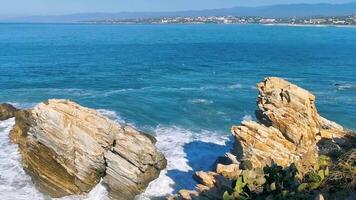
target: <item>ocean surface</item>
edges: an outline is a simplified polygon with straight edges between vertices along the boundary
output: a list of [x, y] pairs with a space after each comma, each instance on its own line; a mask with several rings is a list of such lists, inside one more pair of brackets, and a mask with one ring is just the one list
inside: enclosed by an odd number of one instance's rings
[[[96, 109], [112, 119], [128, 123], [157, 137], [157, 147], [164, 153], [168, 160], [168, 167], [148, 188], [138, 199], [148, 199], [167, 195], [183, 188], [193, 189], [194, 183], [191, 177], [194, 171], [207, 170], [212, 166], [217, 156], [222, 155], [231, 148], [230, 127], [238, 124], [244, 119], [254, 119], [257, 91], [254, 86], [268, 76], [277, 76], [285, 78], [311, 91], [316, 95], [318, 110], [325, 117], [335, 121], [350, 129], [356, 129], [356, 28], [328, 27], [303, 27], [244, 25], [99, 25], [77, 24], [0, 24], [0, 102], [7, 102], [22, 108], [29, 108], [40, 102], [50, 98], [65, 98]], [[45, 200], [50, 199], [37, 191], [30, 179], [22, 169], [17, 146], [10, 143], [8, 133], [14, 123], [14, 118], [0, 123], [0, 200]], [[60, 200], [107, 200], [107, 192], [104, 186], [100, 184], [87, 196], [73, 196], [64, 198]]]

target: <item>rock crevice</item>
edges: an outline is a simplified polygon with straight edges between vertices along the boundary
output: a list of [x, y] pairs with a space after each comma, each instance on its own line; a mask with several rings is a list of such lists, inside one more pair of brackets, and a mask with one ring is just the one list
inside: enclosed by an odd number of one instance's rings
[[115, 122], [103, 116], [95, 110], [83, 107], [71, 101], [53, 99], [39, 104], [32, 109], [18, 111], [14, 114], [16, 123], [11, 132], [11, 140], [19, 146], [23, 165], [41, 191], [53, 197], [60, 197], [68, 195], [87, 193], [103, 178], [113, 199], [132, 199], [146, 188], [149, 182], [157, 178], [161, 170], [166, 167], [166, 161], [163, 155], [156, 149], [154, 139], [146, 134], [140, 132], [129, 126]]
[[[356, 137], [350, 136], [349, 132], [341, 126], [320, 116], [316, 108], [315, 102], [316, 98], [312, 93], [293, 84], [283, 79], [275, 77], [269, 77], [257, 85], [258, 90], [257, 107], [256, 114], [257, 122], [250, 120], [242, 121], [241, 125], [237, 126], [232, 126], [231, 131], [235, 141], [234, 149], [224, 157], [219, 159], [214, 172], [197, 172], [194, 179], [198, 182], [196, 187], [196, 191], [183, 191], [170, 199], [222, 199], [223, 192], [233, 190], [231, 184], [225, 184], [239, 176], [242, 169], [253, 169], [262, 168], [273, 163], [286, 168], [294, 163], [301, 176], [309, 170], [318, 165], [318, 158], [320, 149], [318, 145], [323, 142], [340, 150], [340, 146], [349, 146], [351, 139]], [[328, 152], [326, 147], [322, 152]]]

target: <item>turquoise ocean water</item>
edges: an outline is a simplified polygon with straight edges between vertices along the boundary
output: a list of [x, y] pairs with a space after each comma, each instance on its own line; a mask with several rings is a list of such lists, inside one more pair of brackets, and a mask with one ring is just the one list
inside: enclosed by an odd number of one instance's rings
[[[191, 177], [193, 171], [207, 169], [212, 165], [216, 157], [229, 150], [229, 130], [231, 126], [239, 124], [241, 120], [254, 118], [257, 92], [254, 86], [266, 76], [277, 76], [285, 78], [311, 91], [316, 95], [319, 112], [325, 117], [335, 121], [351, 129], [356, 129], [356, 28], [326, 27], [301, 27], [246, 25], [100, 25], [78, 24], [0, 24], [0, 102], [9, 102], [21, 107], [30, 107], [49, 98], [64, 98], [73, 100], [85, 106], [91, 107], [114, 119], [132, 124], [136, 127], [154, 135], [159, 139], [157, 145], [169, 160], [168, 170], [162, 173], [161, 177], [151, 185], [141, 198], [166, 195], [182, 188], [193, 188]], [[6, 199], [14, 196], [18, 199], [26, 199], [22, 194], [32, 195], [32, 199], [41, 199], [46, 198], [37, 192], [21, 168], [15, 146], [10, 144], [6, 136], [13, 121], [0, 122], [0, 142], [5, 148], [0, 151], [0, 171], [6, 172], [7, 176], [0, 176], [0, 198]], [[70, 199], [96, 198], [100, 199], [105, 198], [105, 189], [99, 186], [87, 197], [70, 197]], [[13, 176], [20, 176], [25, 184], [16, 182]]]

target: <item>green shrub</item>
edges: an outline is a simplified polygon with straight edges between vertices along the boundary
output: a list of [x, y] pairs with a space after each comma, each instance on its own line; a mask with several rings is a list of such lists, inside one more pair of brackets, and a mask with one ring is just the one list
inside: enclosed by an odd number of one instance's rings
[[262, 169], [258, 168], [254, 169], [249, 169], [243, 170], [241, 174], [235, 182], [234, 180], [233, 191], [226, 191], [223, 196], [223, 200], [237, 200], [260, 199], [302, 199], [309, 198], [310, 192], [317, 189], [325, 182], [325, 178], [329, 175], [329, 166], [331, 162], [329, 157], [325, 156], [319, 156], [319, 166], [317, 166], [312, 170], [306, 173], [303, 179], [299, 180], [297, 177], [298, 171], [294, 163], [286, 168], [273, 164], [271, 166], [267, 166]]

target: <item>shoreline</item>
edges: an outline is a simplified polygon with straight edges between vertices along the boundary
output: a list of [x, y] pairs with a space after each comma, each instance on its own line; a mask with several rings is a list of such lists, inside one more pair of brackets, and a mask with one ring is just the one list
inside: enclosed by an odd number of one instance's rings
[[250, 23], [233, 23], [229, 24], [207, 23], [171, 23], [167, 24], [163, 23], [110, 23], [102, 22], [104, 23], [92, 22], [0, 22], [0, 25], [23, 24], [33, 25], [48, 24], [70, 25], [155, 25], [159, 26], [162, 25], [190, 25], [188, 26], [197, 25], [199, 26], [204, 25], [213, 25], [222, 26], [239, 25], [246, 26], [244, 25], [269, 26], [279, 26], [300, 27], [313, 27], [326, 28], [330, 27], [345, 28], [356, 28], [356, 25], [344, 25], [322, 24], [290, 24], [286, 23], [276, 24], [272, 24]]
[[259, 25], [268, 26], [282, 26], [299, 27], [316, 27], [325, 28], [330, 27], [347, 28], [356, 28], [356, 25], [342, 25], [326, 24], [290, 24], [284, 23], [286, 24], [261, 24]]

